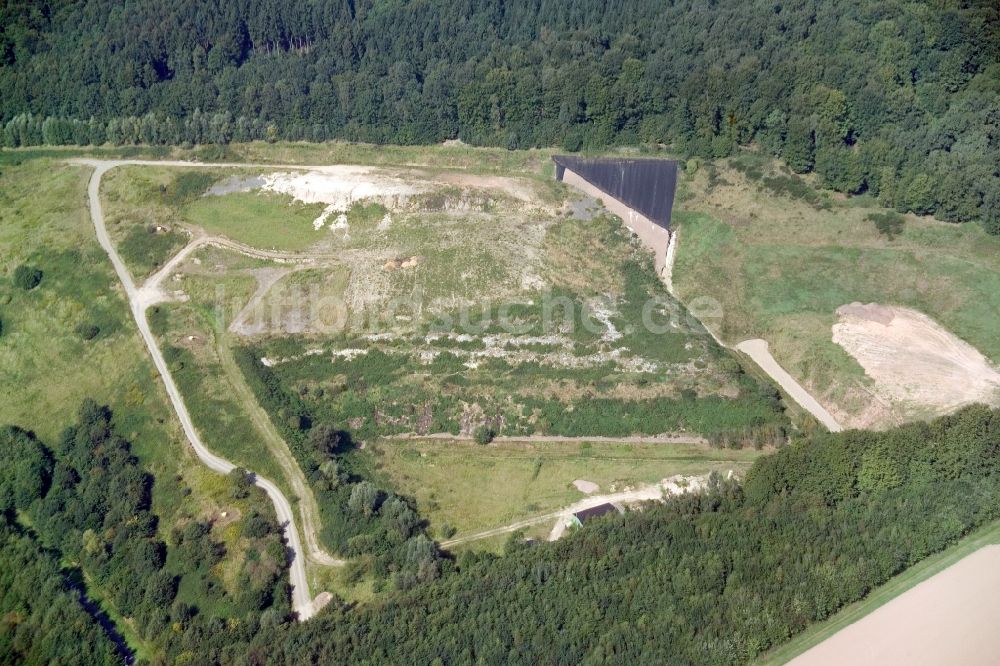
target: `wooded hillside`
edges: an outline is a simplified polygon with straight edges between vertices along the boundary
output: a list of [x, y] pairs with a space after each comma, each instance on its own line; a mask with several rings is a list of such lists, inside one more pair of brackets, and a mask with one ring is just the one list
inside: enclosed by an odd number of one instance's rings
[[777, 2], [724, 0], [708, 5], [692, 0], [669, 3], [545, 2], [314, 0], [248, 0], [160, 3], [142, 0], [124, 5], [106, 0], [37, 2], [2, 0], [0, 7], [0, 112], [4, 144], [228, 142], [255, 139], [343, 139], [387, 143], [431, 143], [458, 137], [469, 143], [518, 147], [558, 145], [568, 150], [640, 143], [668, 143], [679, 153], [719, 157], [755, 141], [800, 172], [815, 171], [837, 191], [875, 193], [886, 205], [955, 221], [978, 220], [1000, 233], [1000, 9], [985, 0], [944, 3], [858, 0]]
[[[212, 539], [194, 523], [165, 543], [158, 538], [156, 517], [148, 511], [146, 499], [151, 478], [137, 467], [126, 442], [113, 434], [107, 410], [87, 402], [54, 451], [17, 428], [0, 429], [0, 446], [9, 464], [0, 469], [0, 580], [17, 582], [0, 600], [0, 650], [12, 650], [16, 661], [61, 663], [66, 638], [83, 642], [94, 661], [115, 662], [112, 644], [85, 616], [57, 568], [59, 556], [77, 562], [87, 577], [157, 653], [153, 663], [250, 664], [329, 663], [651, 663], [740, 664], [859, 599], [896, 574], [1000, 516], [1000, 412], [976, 406], [944, 418], [876, 433], [858, 431], [815, 435], [757, 460], [743, 485], [714, 478], [708, 491], [598, 520], [554, 543], [527, 544], [514, 537], [504, 557], [466, 552], [439, 577], [405, 586], [356, 607], [335, 601], [310, 623], [295, 623], [289, 615], [285, 578], [265, 577], [268, 595], [236, 595], [222, 617], [177, 600], [179, 578], [192, 576], [213, 551]], [[37, 601], [24, 592], [29, 575], [44, 593]], [[44, 617], [41, 602], [59, 604], [60, 617]], [[25, 532], [26, 517], [51, 551]], [[260, 533], [274, 539], [277, 527], [260, 524]], [[34, 557], [38, 566], [22, 569]]]

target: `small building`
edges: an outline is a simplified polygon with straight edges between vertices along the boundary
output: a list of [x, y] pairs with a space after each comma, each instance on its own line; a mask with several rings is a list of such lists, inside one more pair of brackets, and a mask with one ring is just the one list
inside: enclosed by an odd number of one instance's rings
[[580, 527], [590, 520], [607, 514], [616, 512], [620, 514], [623, 513], [622, 507], [613, 503], [606, 503], [587, 508], [574, 513], [570, 517], [567, 523], [567, 527]]

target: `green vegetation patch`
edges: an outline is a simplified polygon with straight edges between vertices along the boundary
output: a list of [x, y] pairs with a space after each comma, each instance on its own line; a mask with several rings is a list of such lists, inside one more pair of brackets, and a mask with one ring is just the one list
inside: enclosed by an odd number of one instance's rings
[[[621, 492], [629, 487], [655, 483], [675, 474], [700, 475], [715, 471], [725, 474], [729, 471], [744, 472], [758, 454], [751, 450], [721, 452], [703, 445], [673, 444], [643, 444], [600, 442], [494, 442], [486, 446], [466, 441], [438, 440], [388, 440], [378, 442], [373, 451], [380, 472], [388, 476], [401, 491], [416, 498], [421, 514], [427, 517], [439, 538], [457, 537], [554, 511], [583, 499], [585, 495], [573, 486], [574, 480], [583, 479], [600, 485], [599, 494]], [[551, 528], [555, 520], [549, 520], [546, 526]]]
[[[1000, 362], [1000, 339], [993, 333], [1000, 324], [1000, 242], [974, 225], [956, 226], [915, 218], [904, 218], [895, 212], [844, 204], [821, 212], [788, 196], [746, 195], [738, 184], [707, 188], [701, 180], [691, 184], [697, 195], [673, 216], [680, 229], [680, 242], [673, 276], [678, 292], [686, 300], [708, 296], [720, 304], [721, 319], [705, 321], [730, 344], [752, 337], [765, 337], [775, 358], [822, 401], [861, 425], [887, 418], [867, 412], [877, 407], [869, 392], [869, 381], [856, 361], [831, 339], [838, 307], [856, 301], [910, 307], [927, 315], [995, 362]], [[923, 416], [917, 413], [899, 407], [912, 417]]]
[[301, 251], [324, 239], [325, 230], [315, 231], [312, 222], [322, 213], [324, 206], [320, 204], [305, 204], [295, 201], [288, 195], [265, 193], [246, 192], [202, 197], [184, 206], [182, 212], [184, 219], [212, 234], [218, 234], [256, 248]]

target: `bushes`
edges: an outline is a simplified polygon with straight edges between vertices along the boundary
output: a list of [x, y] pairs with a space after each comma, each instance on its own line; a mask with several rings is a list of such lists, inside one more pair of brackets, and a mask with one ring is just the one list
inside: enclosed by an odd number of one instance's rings
[[879, 233], [887, 237], [890, 241], [902, 233], [904, 226], [905, 218], [898, 213], [891, 211], [885, 212], [877, 212], [868, 214], [865, 218], [874, 224]]
[[21, 264], [15, 270], [13, 276], [13, 283], [19, 288], [25, 291], [29, 291], [37, 287], [42, 282], [43, 273], [41, 269], [29, 265]]
[[476, 428], [473, 434], [474, 441], [480, 445], [486, 445], [492, 442], [495, 438], [497, 433], [493, 427], [483, 425]]
[[100, 328], [96, 325], [92, 323], [81, 323], [76, 325], [74, 331], [79, 338], [86, 341], [94, 339], [100, 332]]
[[[285, 389], [275, 371], [259, 362], [260, 353], [248, 348], [237, 348], [233, 355], [249, 385], [287, 442], [293, 455], [312, 485], [323, 523], [322, 540], [336, 551], [351, 555], [371, 555], [373, 572], [383, 579], [396, 572], [405, 572], [407, 581], [421, 579], [414, 567], [428, 565], [406, 561], [407, 545], [412, 538], [423, 535], [424, 529], [407, 501], [379, 488], [373, 483], [352, 472], [348, 453], [353, 446], [349, 433], [328, 423], [314, 421], [314, 416], [299, 394]], [[363, 375], [354, 377], [353, 382], [364, 383], [373, 378], [381, 379], [399, 370], [399, 359], [392, 355], [374, 351], [364, 357]], [[407, 511], [414, 516], [410, 521]]]
[[185, 238], [183, 234], [173, 231], [166, 231], [159, 229], [154, 225], [150, 227], [135, 225], [130, 228], [118, 246], [118, 250], [124, 260], [132, 267], [144, 272], [162, 265], [176, 249], [183, 245]]

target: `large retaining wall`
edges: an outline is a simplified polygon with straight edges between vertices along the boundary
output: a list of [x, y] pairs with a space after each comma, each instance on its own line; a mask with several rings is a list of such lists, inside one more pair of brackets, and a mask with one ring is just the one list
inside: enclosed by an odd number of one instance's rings
[[653, 251], [655, 270], [659, 276], [665, 266], [667, 250], [670, 239], [670, 232], [665, 228], [654, 223], [648, 218], [597, 188], [569, 168], [564, 168], [562, 175], [562, 181], [601, 201], [608, 210], [621, 218], [626, 225]]

